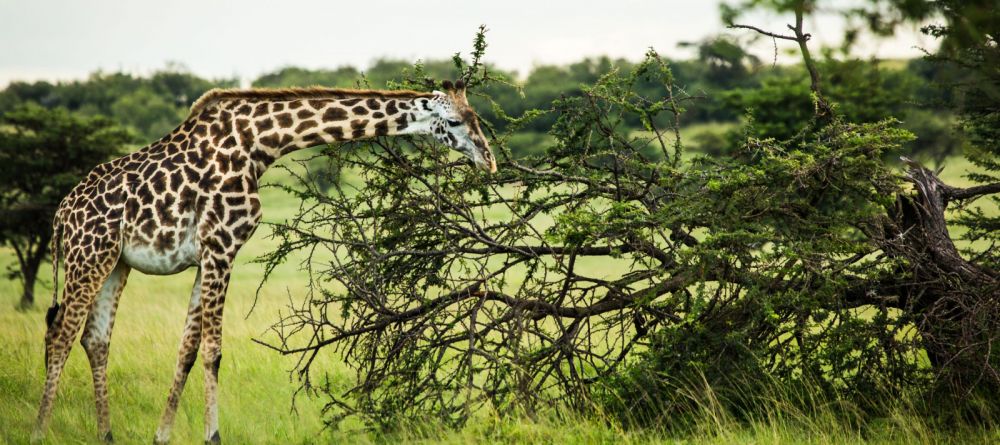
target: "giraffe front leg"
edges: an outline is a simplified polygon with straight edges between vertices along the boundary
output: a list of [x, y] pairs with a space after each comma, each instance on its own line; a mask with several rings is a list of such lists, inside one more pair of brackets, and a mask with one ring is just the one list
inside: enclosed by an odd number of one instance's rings
[[[258, 198], [254, 189], [250, 194], [244, 195], [242, 207], [232, 201], [240, 196], [217, 195], [213, 199], [217, 202], [225, 201], [236, 209], [230, 209], [227, 215], [208, 213], [205, 224], [200, 229], [202, 249], [200, 265], [201, 275], [201, 302], [202, 316], [201, 323], [202, 333], [200, 351], [205, 373], [205, 441], [209, 444], [220, 444], [218, 398], [219, 376], [222, 354], [222, 334], [223, 308], [234, 260], [240, 248], [253, 234], [261, 216]], [[254, 179], [246, 182], [255, 184]]]
[[179, 349], [179, 354], [172, 385], [167, 401], [166, 407], [155, 435], [154, 444], [165, 444], [169, 443], [173, 422], [184, 387], [190, 371], [196, 360], [201, 340], [201, 323], [202, 319], [201, 302], [201, 271], [199, 268], [192, 291], [187, 318]]
[[222, 332], [223, 306], [230, 276], [230, 259], [222, 260], [211, 259], [211, 265], [203, 263], [204, 275], [202, 279], [202, 321], [201, 356], [205, 372], [205, 440], [207, 444], [217, 444], [221, 442], [219, 431], [218, 394], [219, 371], [222, 357]]
[[118, 303], [122, 291], [126, 283], [131, 268], [120, 260], [115, 268], [105, 281], [90, 310], [81, 340], [82, 345], [86, 351], [91, 366], [94, 385], [98, 430], [98, 437], [107, 442], [113, 442], [113, 436], [111, 432], [107, 384], [107, 367], [110, 339]]

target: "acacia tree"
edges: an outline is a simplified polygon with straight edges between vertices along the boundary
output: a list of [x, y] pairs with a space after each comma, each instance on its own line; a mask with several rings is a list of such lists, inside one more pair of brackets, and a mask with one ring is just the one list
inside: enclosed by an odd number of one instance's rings
[[40, 265], [47, 255], [52, 234], [51, 223], [60, 200], [96, 165], [119, 153], [125, 143], [131, 140], [130, 134], [107, 119], [78, 117], [63, 109], [46, 109], [36, 105], [24, 105], [0, 116], [0, 209], [0, 241], [14, 250], [17, 260], [16, 269], [11, 270], [11, 276], [21, 279], [23, 290], [19, 305], [24, 309], [34, 304], [34, 290]]
[[[989, 246], [959, 252], [947, 230], [947, 205], [1000, 191], [997, 182], [969, 188], [948, 187], [932, 172], [911, 162], [905, 174], [883, 160], [913, 137], [893, 120], [859, 124], [845, 121], [823, 94], [821, 74], [808, 54], [808, 35], [803, 29], [804, 2], [792, 2], [796, 19], [787, 35], [758, 30], [795, 43], [802, 51], [814, 98], [806, 127], [789, 140], [760, 139], [748, 125], [738, 157], [686, 156], [679, 130], [688, 96], [673, 85], [670, 69], [653, 50], [628, 74], [612, 71], [577, 96], [553, 101], [552, 144], [543, 155], [515, 160], [504, 145], [512, 132], [542, 111], [512, 117], [495, 110], [509, 125], [493, 138], [503, 169], [490, 177], [448, 160], [447, 152], [420, 139], [352, 143], [325, 153], [337, 167], [357, 176], [325, 193], [304, 175], [289, 190], [304, 200], [297, 217], [272, 227], [281, 247], [261, 259], [272, 269], [295, 252], [304, 252], [311, 291], [260, 342], [285, 354], [300, 355], [296, 370], [304, 389], [328, 395], [332, 420], [356, 413], [381, 426], [405, 419], [430, 417], [459, 424], [479, 407], [534, 409], [550, 402], [584, 407], [596, 400], [623, 412], [665, 416], [691, 408], [675, 389], [691, 378], [704, 379], [735, 407], [745, 403], [757, 393], [750, 388], [770, 382], [814, 385], [827, 395], [864, 401], [912, 390], [987, 388], [987, 396], [999, 387], [991, 346], [997, 333], [997, 276]], [[353, 385], [319, 379], [314, 360], [321, 353], [336, 353], [358, 372]], [[478, 62], [485, 47], [480, 33], [470, 65], [455, 59], [473, 94], [495, 80]], [[631, 131], [629, 121], [640, 121], [646, 131]]]

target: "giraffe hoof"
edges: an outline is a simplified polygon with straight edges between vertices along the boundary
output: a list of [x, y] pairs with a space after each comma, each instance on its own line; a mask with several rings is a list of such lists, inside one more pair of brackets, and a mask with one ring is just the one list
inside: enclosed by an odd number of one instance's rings
[[218, 431], [216, 431], [211, 437], [211, 439], [205, 441], [205, 445], [219, 445], [221, 444], [221, 440], [220, 435]]
[[114, 440], [113, 435], [111, 431], [109, 431], [104, 435], [103, 439], [104, 443], [114, 443]]
[[45, 438], [45, 429], [37, 426], [33, 430], [30, 439], [30, 444], [37, 444], [42, 442]]

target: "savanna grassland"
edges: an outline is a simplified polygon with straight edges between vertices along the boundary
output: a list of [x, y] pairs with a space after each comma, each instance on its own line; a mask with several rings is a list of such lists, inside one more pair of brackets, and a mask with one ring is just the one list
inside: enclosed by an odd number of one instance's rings
[[[236, 259], [225, 310], [219, 396], [219, 434], [226, 443], [494, 443], [875, 444], [1000, 443], [1000, 222], [1000, 44], [996, 0], [864, 1], [836, 6], [813, 0], [728, 1], [719, 10], [728, 31], [686, 45], [698, 56], [678, 61], [650, 47], [640, 62], [593, 56], [567, 65], [536, 65], [527, 74], [500, 70], [486, 62], [486, 25], [476, 32], [469, 54], [428, 61], [377, 60], [363, 71], [352, 66], [314, 70], [290, 66], [250, 79], [202, 78], [176, 66], [144, 75], [96, 72], [84, 81], [13, 81], [0, 92], [0, 332], [0, 443], [28, 444], [44, 380], [44, 320], [53, 286], [51, 266], [44, 263], [49, 211], [93, 165], [160, 137], [188, 115], [190, 102], [212, 88], [309, 86], [449, 91], [450, 100], [427, 110], [457, 150], [488, 137], [500, 163], [494, 176], [468, 169], [460, 154], [428, 138], [383, 138], [329, 148], [322, 160], [313, 149], [286, 156], [262, 178], [264, 223]], [[112, 431], [118, 443], [150, 443], [166, 403], [195, 270], [171, 276], [132, 274], [120, 302], [108, 365]], [[75, 346], [63, 373], [45, 444], [98, 443], [90, 368], [82, 346]], [[898, 61], [859, 58], [854, 49], [869, 36], [887, 41], [901, 25], [917, 27], [940, 44], [925, 57]], [[204, 366], [194, 365], [174, 423], [173, 444], [203, 442]], [[810, 43], [814, 15], [833, 11], [848, 20], [840, 49]], [[778, 33], [756, 27], [761, 10], [795, 19]], [[778, 64], [779, 43], [797, 42], [800, 63]], [[748, 51], [755, 36], [774, 43], [774, 61]]]
[[[897, 414], [861, 425], [846, 424], [819, 403], [811, 414], [784, 408], [780, 399], [766, 417], [748, 422], [736, 422], [708, 402], [697, 430], [680, 434], [660, 431], [625, 430], [609, 420], [601, 421], [553, 411], [530, 417], [480, 413], [464, 429], [454, 431], [421, 424], [390, 433], [365, 432], [360, 424], [348, 422], [339, 430], [325, 429], [320, 412], [324, 400], [301, 395], [292, 399], [299, 385], [287, 371], [295, 363], [255, 343], [290, 302], [300, 302], [306, 283], [300, 264], [292, 260], [276, 270], [254, 301], [263, 268], [252, 260], [275, 246], [263, 225], [240, 254], [230, 287], [225, 323], [220, 397], [221, 435], [229, 443], [376, 443], [380, 442], [465, 443], [876, 443], [996, 443], [1000, 434], [991, 431], [965, 430], [938, 433], [921, 418], [907, 414], [902, 403]], [[133, 273], [121, 300], [112, 342], [109, 372], [113, 430], [119, 443], [150, 443], [164, 405], [173, 372], [194, 270], [173, 276], [161, 277]], [[14, 310], [20, 293], [17, 281], [0, 281], [0, 443], [26, 443], [34, 420], [44, 375], [43, 354], [44, 314], [50, 290], [50, 269], [45, 268], [37, 308], [24, 312]], [[63, 375], [47, 443], [97, 443], [90, 368], [81, 347], [76, 345]], [[196, 363], [188, 382], [174, 428], [174, 443], [200, 443], [202, 436], [202, 367]], [[280, 221], [294, 215], [299, 203], [277, 188], [263, 190], [264, 221]], [[319, 358], [334, 387], [353, 380], [353, 372], [328, 351]], [[969, 183], [962, 176], [970, 168], [966, 161], [953, 157], [941, 176], [946, 182], [959, 186]], [[271, 183], [287, 180], [287, 173], [273, 168], [264, 178]], [[0, 262], [6, 265], [13, 260], [11, 251], [0, 251]]]

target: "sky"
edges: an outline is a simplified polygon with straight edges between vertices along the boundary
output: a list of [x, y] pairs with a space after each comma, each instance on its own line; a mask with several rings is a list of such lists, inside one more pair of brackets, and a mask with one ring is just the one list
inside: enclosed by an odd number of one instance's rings
[[[672, 58], [690, 58], [690, 49], [678, 48], [678, 42], [697, 41], [720, 31], [747, 38], [751, 31], [725, 31], [719, 18], [718, 0], [618, 0], [604, 1], [582, 0], [411, 0], [315, 1], [131, 0], [0, 0], [0, 88], [13, 81], [82, 79], [95, 70], [148, 74], [173, 62], [198, 75], [211, 78], [237, 77], [246, 83], [261, 74], [291, 65], [315, 69], [351, 65], [363, 68], [382, 56], [407, 60], [448, 58], [456, 52], [468, 53], [476, 29], [481, 23], [489, 28], [486, 61], [523, 74], [538, 64], [566, 64], [588, 56], [606, 55], [638, 60], [650, 46]], [[893, 39], [865, 44], [859, 52], [884, 58], [918, 57], [920, 47], [930, 48], [934, 43], [911, 27], [897, 34]], [[843, 21], [829, 14], [816, 17], [806, 26], [816, 44], [835, 44], [843, 33]], [[757, 14], [745, 20], [763, 28], [784, 32], [790, 17]], [[774, 57], [773, 43], [768, 39], [756, 42], [751, 50], [767, 61]], [[790, 49], [789, 42], [779, 42], [779, 52]], [[838, 5], [851, 0], [825, 0]]]

